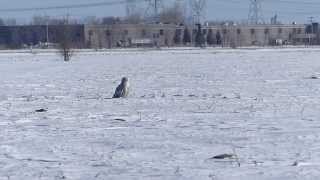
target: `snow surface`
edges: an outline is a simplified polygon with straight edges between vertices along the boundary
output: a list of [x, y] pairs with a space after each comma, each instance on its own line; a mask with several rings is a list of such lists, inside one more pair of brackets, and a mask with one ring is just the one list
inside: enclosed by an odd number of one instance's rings
[[[220, 180], [289, 180], [298, 179], [315, 180], [320, 178], [320, 126], [319, 121], [320, 99], [320, 60], [320, 49], [219, 50], [213, 49], [202, 50], [192, 49], [182, 50], [139, 51], [78, 52], [71, 62], [64, 62], [54, 52], [30, 53], [25, 52], [15, 53], [10, 52], [0, 53], [0, 180], [70, 179], [79, 180], [101, 179], [106, 180], [119, 179], [186, 180], [197, 179]], [[127, 76], [131, 85], [129, 99], [110, 99], [122, 76]], [[227, 153], [236, 155], [237, 158], [215, 160], [211, 157]], [[47, 109], [47, 112], [34, 112], [39, 109]]]

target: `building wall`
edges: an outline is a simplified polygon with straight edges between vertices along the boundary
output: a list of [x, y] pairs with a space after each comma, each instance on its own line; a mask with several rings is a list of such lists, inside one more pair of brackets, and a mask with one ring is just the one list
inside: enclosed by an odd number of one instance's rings
[[11, 38], [10, 39], [11, 35], [11, 32], [8, 26], [0, 26], [0, 49], [5, 49], [10, 42]]
[[[140, 24], [136, 25], [132, 24], [119, 24], [115, 25], [85, 26], [85, 35], [87, 48], [103, 48], [126, 47], [135, 47], [132, 43], [134, 39], [148, 39], [152, 42], [152, 46], [178, 46], [182, 45], [184, 29], [188, 28], [191, 34], [193, 43], [194, 43], [197, 32], [196, 27], [188, 27], [165, 24]], [[276, 45], [276, 42], [283, 42], [283, 44], [293, 44], [293, 45], [306, 43], [303, 39], [305, 32], [305, 25], [242, 25], [228, 26], [223, 25], [219, 26], [206, 26], [202, 27], [204, 38], [208, 36], [210, 30], [215, 38], [218, 31], [222, 37], [222, 46], [261, 46]], [[175, 35], [178, 35], [181, 41], [175, 44], [174, 39]]]
[[[30, 25], [26, 26], [0, 26], [0, 48], [4, 49], [11, 48], [21, 48], [25, 46], [34, 46], [43, 43], [47, 42], [47, 26], [43, 25]], [[70, 40], [72, 41], [74, 47], [79, 48], [84, 47], [84, 39], [85, 41], [84, 32], [84, 25], [68, 25], [67, 28], [68, 32], [68, 36], [70, 36]], [[66, 27], [57, 25], [48, 25], [49, 43], [58, 43], [59, 39], [59, 34], [63, 33], [67, 33], [66, 31]]]
[[61, 34], [62, 33], [67, 33], [68, 37], [69, 37], [73, 47], [76, 48], [84, 48], [85, 46], [84, 26], [85, 25], [69, 25], [65, 26], [55, 25], [51, 25], [53, 26], [49, 26], [49, 42], [54, 43], [58, 43], [59, 41], [59, 37]]
[[276, 41], [280, 39], [283, 43], [290, 44], [302, 44], [304, 40], [301, 40], [301, 35], [305, 33], [305, 25], [246, 25], [240, 25], [238, 26], [212, 26], [204, 27], [202, 28], [207, 29], [207, 33], [211, 29], [214, 34], [220, 31], [222, 38], [223, 46], [231, 46], [232, 44], [236, 46], [262, 46], [275, 45]]
[[[194, 45], [195, 39], [198, 29], [192, 26], [187, 27], [170, 24], [115, 24], [113, 25], [72, 25], [68, 26], [70, 33], [70, 38], [76, 48], [83, 48], [83, 47], [99, 49], [100, 48], [130, 47], [145, 46], [183, 46], [183, 41], [184, 29], [188, 28], [192, 39], [192, 43], [186, 45]], [[238, 47], [245, 46], [261, 46], [276, 45], [276, 42], [283, 42], [283, 44], [290, 44], [294, 45], [305, 44], [310, 41], [310, 37], [316, 39], [311, 42], [319, 42], [320, 36], [314, 36], [306, 33], [306, 25], [217, 25], [215, 26], [202, 26], [202, 33], [207, 43], [208, 32], [212, 32], [214, 42], [212, 46]], [[46, 42], [47, 26], [0, 26], [0, 48], [20, 48], [26, 45], [36, 45], [42, 42]], [[65, 31], [62, 26], [57, 25], [53, 26], [49, 26], [49, 43], [58, 43], [58, 34]], [[216, 35], [219, 33], [221, 36], [221, 44], [217, 43]]]
[[174, 25], [149, 24], [140, 24], [136, 25], [132, 24], [116, 24], [114, 25], [103, 25], [89, 26], [85, 26], [85, 32], [86, 44], [88, 48], [103, 48], [126, 47], [134, 47], [138, 45], [133, 42], [136, 42], [137, 40], [149, 42], [150, 45], [155, 46], [173, 46], [175, 42], [173, 42], [175, 31], [177, 27]]

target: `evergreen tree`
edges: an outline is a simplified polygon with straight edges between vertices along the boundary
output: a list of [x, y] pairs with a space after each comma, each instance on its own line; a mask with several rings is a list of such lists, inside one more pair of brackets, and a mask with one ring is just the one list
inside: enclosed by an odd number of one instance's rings
[[196, 35], [195, 42], [196, 42], [196, 46], [199, 47], [203, 47], [205, 43], [205, 38], [203, 32], [202, 34], [202, 29], [201, 24], [197, 24], [198, 28]]
[[176, 29], [174, 37], [174, 43], [176, 44], [180, 44], [181, 42], [181, 30], [180, 29]]
[[191, 36], [190, 32], [188, 28], [185, 28], [184, 31], [183, 40], [183, 44], [186, 45], [189, 43], [191, 43]]
[[222, 37], [219, 31], [216, 33], [216, 43], [217, 45], [221, 45], [222, 43]]
[[215, 41], [212, 30], [210, 29], [207, 35], [207, 44], [210, 45], [214, 45], [215, 43]]

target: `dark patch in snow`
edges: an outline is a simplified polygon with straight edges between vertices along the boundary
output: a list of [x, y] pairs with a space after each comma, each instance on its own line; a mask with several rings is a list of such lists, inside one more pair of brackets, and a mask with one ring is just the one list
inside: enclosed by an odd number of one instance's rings
[[319, 77], [318, 76], [312, 75], [312, 76], [305, 78], [308, 79], [319, 79]]
[[126, 120], [125, 119], [124, 119], [117, 118], [113, 120], [117, 121], [126, 122]]
[[298, 166], [299, 165], [298, 161], [296, 161], [291, 165], [294, 166]]
[[220, 154], [222, 155], [217, 155], [209, 159], [232, 159], [237, 156], [233, 154]]
[[35, 110], [35, 112], [40, 112], [38, 113], [43, 112], [47, 112], [49, 110], [45, 109], [37, 109], [39, 110]]
[[172, 96], [179, 97], [183, 97], [183, 95], [179, 94], [174, 95]]

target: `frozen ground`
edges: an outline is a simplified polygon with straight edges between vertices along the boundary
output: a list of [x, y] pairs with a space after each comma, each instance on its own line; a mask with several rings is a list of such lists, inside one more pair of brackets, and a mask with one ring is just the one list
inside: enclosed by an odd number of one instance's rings
[[[320, 80], [308, 77], [320, 75], [320, 49], [246, 50], [189, 50], [111, 52], [103, 52], [97, 53], [83, 52], [74, 57], [71, 62], [66, 63], [53, 53], [30, 54], [26, 53], [0, 53], [0, 180], [8, 179], [13, 180], [60, 179], [83, 180], [99, 179], [104, 180], [132, 180], [136, 179], [175, 180], [203, 180], [317, 180], [320, 176], [320, 90]], [[128, 76], [131, 84], [131, 93], [129, 99], [109, 99], [122, 76]], [[237, 154], [238, 158], [217, 160], [211, 157], [226, 153]], [[45, 108], [47, 112], [38, 113], [34, 110]]]

